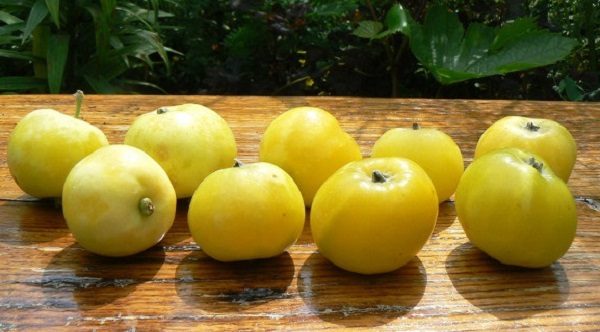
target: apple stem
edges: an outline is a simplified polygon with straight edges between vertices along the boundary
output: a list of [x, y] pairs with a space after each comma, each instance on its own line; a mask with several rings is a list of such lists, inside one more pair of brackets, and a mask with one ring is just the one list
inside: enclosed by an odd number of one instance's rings
[[527, 129], [534, 132], [538, 131], [540, 128], [541, 127], [537, 126], [532, 122], [528, 122], [526, 126], [526, 130]]
[[244, 163], [240, 160], [236, 158], [234, 159], [234, 163], [233, 167], [240, 167], [244, 165]]
[[414, 130], [418, 130], [420, 129], [420, 125], [416, 122], [415, 121], [412, 125], [412, 129]]
[[530, 159], [529, 157], [528, 163], [539, 172], [541, 173], [543, 168], [543, 163], [536, 160], [535, 158], [531, 157]]
[[74, 95], [76, 99], [76, 107], [75, 118], [80, 118], [81, 109], [83, 101], [84, 95], [83, 91], [82, 90], [78, 90], [74, 93], [73, 97]]
[[168, 112], [168, 108], [164, 107], [161, 107], [157, 109], [156, 112], [158, 114], [163, 114]]
[[139, 201], [139, 205], [138, 207], [141, 213], [146, 216], [149, 216], [153, 214], [155, 207], [151, 199], [147, 197], [143, 198]]
[[378, 170], [374, 170], [372, 174], [372, 182], [375, 183], [383, 183], [387, 182], [387, 178], [385, 174], [382, 172]]

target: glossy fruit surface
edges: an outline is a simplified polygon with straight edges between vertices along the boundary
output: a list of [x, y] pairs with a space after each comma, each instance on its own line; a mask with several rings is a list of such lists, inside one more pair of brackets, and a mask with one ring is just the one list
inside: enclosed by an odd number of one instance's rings
[[97, 150], [75, 166], [65, 182], [62, 200], [63, 212], [68, 227], [79, 244], [86, 249], [97, 254], [108, 256], [127, 256], [146, 250], [159, 242], [172, 225], [175, 217], [176, 201], [175, 192], [164, 170], [147, 154], [136, 148], [124, 145], [111, 145]]
[[278, 165], [288, 173], [294, 180], [302, 193], [306, 205], [310, 206], [317, 190], [324, 181], [339, 168], [349, 162], [362, 159], [360, 148], [354, 139], [341, 128], [336, 118], [327, 111], [314, 107], [297, 107], [284, 112], [271, 122], [264, 134], [261, 142], [259, 156], [260, 160]]
[[436, 188], [437, 195], [440, 202], [447, 200], [453, 194], [464, 171], [464, 164], [461, 150], [451, 137], [438, 129], [430, 128], [421, 128], [416, 124], [411, 128], [397, 128], [391, 129], [384, 133], [374, 144], [372, 153], [372, 157], [376, 158], [381, 157], [400, 157], [409, 159], [414, 161], [425, 170], [432, 180]]
[[465, 171], [455, 195], [457, 215], [468, 238], [478, 248], [505, 264], [527, 267], [541, 267], [548, 266], [564, 255], [569, 248], [575, 236], [577, 221], [575, 201], [565, 183], [547, 167], [541, 157], [515, 148], [508, 148], [491, 152], [475, 160]]
[[142, 149], [158, 162], [167, 173], [176, 191], [178, 198], [190, 197], [203, 179], [213, 171], [233, 165], [237, 152], [234, 135], [225, 120], [215, 112], [208, 108], [197, 104], [184, 104], [175, 106], [167, 106], [139, 116], [130, 127], [125, 138], [125, 143]]
[[400, 158], [372, 158], [350, 163], [339, 169], [323, 184], [317, 193], [311, 209], [311, 231], [320, 253], [339, 267], [356, 273], [369, 274], [389, 272], [399, 268], [412, 259], [430, 238], [436, 222], [438, 211], [438, 201], [434, 185], [423, 169], [411, 160]]
[[7, 162], [11, 175], [22, 190], [30, 195], [41, 198], [54, 197], [60, 197], [65, 179], [75, 164], [100, 147], [108, 145], [108, 140], [101, 130], [82, 120], [51, 109], [40, 109], [31, 112], [21, 119], [10, 135], [8, 143]]
[[260, 162], [215, 171], [202, 182], [192, 197], [188, 212], [188, 223], [192, 236], [206, 254], [220, 261], [237, 261], [272, 257], [282, 253], [297, 240], [303, 229], [305, 218], [305, 208], [301, 193], [290, 176], [279, 167], [268, 163]]
[[576, 143], [570, 132], [563, 126], [554, 120], [524, 117], [518, 116], [507, 116], [493, 123], [480, 137], [475, 150], [475, 159], [493, 150], [510, 147], [520, 148], [535, 154], [543, 158], [554, 172], [558, 176], [566, 182], [568, 181], [576, 160]]

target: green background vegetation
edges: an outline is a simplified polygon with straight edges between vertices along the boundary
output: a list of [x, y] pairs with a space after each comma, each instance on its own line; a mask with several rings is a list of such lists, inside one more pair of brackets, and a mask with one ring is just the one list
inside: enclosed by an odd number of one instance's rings
[[67, 93], [80, 89], [92, 93], [246, 94], [263, 95], [328, 95], [471, 98], [598, 100], [600, 96], [599, 67], [600, 41], [600, 3], [595, 0], [536, 0], [532, 1], [498, 0], [401, 1], [247, 0], [147, 0], [127, 1], [105, 0], [0, 0], [0, 92], [37, 93]]

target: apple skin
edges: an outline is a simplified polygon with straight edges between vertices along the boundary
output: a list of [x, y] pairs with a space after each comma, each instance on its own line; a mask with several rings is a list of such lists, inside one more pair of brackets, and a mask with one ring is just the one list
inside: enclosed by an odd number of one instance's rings
[[177, 202], [174, 189], [163, 169], [146, 153], [134, 147], [123, 145], [110, 145], [97, 150], [78, 163], [70, 173], [65, 182], [62, 199], [63, 214], [69, 229], [79, 244], [87, 250], [100, 255], [115, 257], [129, 256], [150, 248], [161, 240], [174, 222]]
[[168, 175], [175, 189], [178, 198], [191, 197], [198, 186], [207, 176], [216, 170], [232, 166], [237, 153], [237, 149], [233, 133], [225, 120], [218, 114], [209, 108], [196, 104], [181, 104], [183, 105], [161, 107], [154, 111], [143, 114], [136, 118], [128, 130], [124, 143], [142, 149], [161, 165]]
[[189, 204], [188, 217], [188, 225], [193, 238], [207, 255], [221, 261], [235, 261], [268, 258], [281, 254], [298, 239], [302, 232], [305, 222], [305, 208], [302, 195], [292, 178], [281, 168], [270, 163], [259, 162], [218, 170], [207, 177], [196, 190]]
[[513, 147], [522, 149], [533, 153], [541, 157], [546, 161], [555, 174], [559, 177], [566, 183], [570, 176], [576, 160], [576, 153], [577, 149], [575, 140], [569, 131], [563, 126], [554, 120], [538, 118], [534, 118], [518, 116], [507, 116], [493, 123], [481, 136], [478, 141], [475, 151], [475, 158], [478, 158], [487, 153], [494, 150]]
[[467, 237], [472, 244], [504, 264], [532, 268], [542, 268], [550, 265], [564, 255], [570, 247], [576, 235], [577, 221], [577, 207], [566, 183], [558, 177], [540, 156], [517, 148], [507, 148], [493, 151], [473, 161], [463, 174], [455, 195], [456, 214]]
[[289, 109], [271, 121], [264, 133], [259, 146], [259, 160], [277, 165], [286, 171], [294, 180], [302, 193], [306, 206], [310, 206], [318, 189], [337, 169], [350, 162], [362, 159], [361, 150], [356, 140], [343, 129], [334, 115], [323, 109], [310, 106], [302, 106]]
[[60, 197], [65, 180], [71, 170], [79, 161], [99, 148], [108, 145], [108, 141], [104, 133], [96, 127], [82, 120], [51, 109], [40, 109], [31, 112], [21, 119], [10, 135], [8, 144], [7, 161], [11, 175], [20, 188], [29, 195], [40, 198]]
[[438, 198], [440, 203], [450, 198], [453, 194], [459, 182], [464, 170], [464, 162], [460, 148], [450, 136], [440, 130], [433, 128], [421, 128], [415, 123], [412, 129], [406, 128], [397, 128], [391, 129], [384, 133], [374, 144], [372, 153], [372, 157], [400, 157], [409, 159], [414, 161], [425, 170], [436, 188]]

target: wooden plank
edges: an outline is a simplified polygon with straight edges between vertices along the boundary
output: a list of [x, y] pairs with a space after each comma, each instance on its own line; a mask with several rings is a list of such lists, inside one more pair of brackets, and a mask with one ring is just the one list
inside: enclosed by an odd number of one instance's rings
[[506, 101], [371, 99], [329, 97], [124, 96], [86, 96], [84, 118], [107, 133], [110, 143], [121, 143], [130, 122], [138, 115], [161, 106], [193, 102], [210, 106], [227, 120], [234, 131], [241, 159], [247, 162], [256, 161], [262, 132], [275, 116], [293, 106], [309, 105], [322, 107], [332, 112], [361, 146], [364, 157], [368, 156], [373, 143], [385, 130], [398, 126], [409, 126], [415, 121], [442, 129], [454, 138], [462, 149], [467, 164], [471, 161], [477, 138], [495, 120], [505, 115], [514, 114], [552, 118], [561, 122], [573, 133], [579, 148], [577, 163], [569, 184], [574, 195], [579, 197], [577, 237], [568, 253], [548, 269], [526, 270], [502, 266], [468, 244], [450, 201], [442, 204], [437, 225], [432, 238], [414, 260], [396, 272], [377, 276], [360, 276], [337, 269], [316, 252], [307, 222], [301, 238], [287, 253], [273, 259], [229, 264], [216, 262], [205, 255], [191, 239], [186, 222], [187, 200], [179, 202], [175, 224], [160, 244], [136, 256], [119, 259], [104, 258], [86, 252], [76, 244], [67, 229], [60, 210], [50, 201], [37, 201], [22, 193], [11, 178], [6, 165], [6, 145], [9, 133], [20, 118], [33, 109], [49, 107], [68, 113], [74, 109], [72, 96], [0, 96], [0, 263], [0, 330], [123, 330], [127, 329], [156, 330], [290, 329], [307, 330], [354, 327], [397, 330], [483, 330], [502, 329], [597, 330], [600, 322], [600, 211], [593, 209], [593, 202], [600, 200], [600, 104]]

